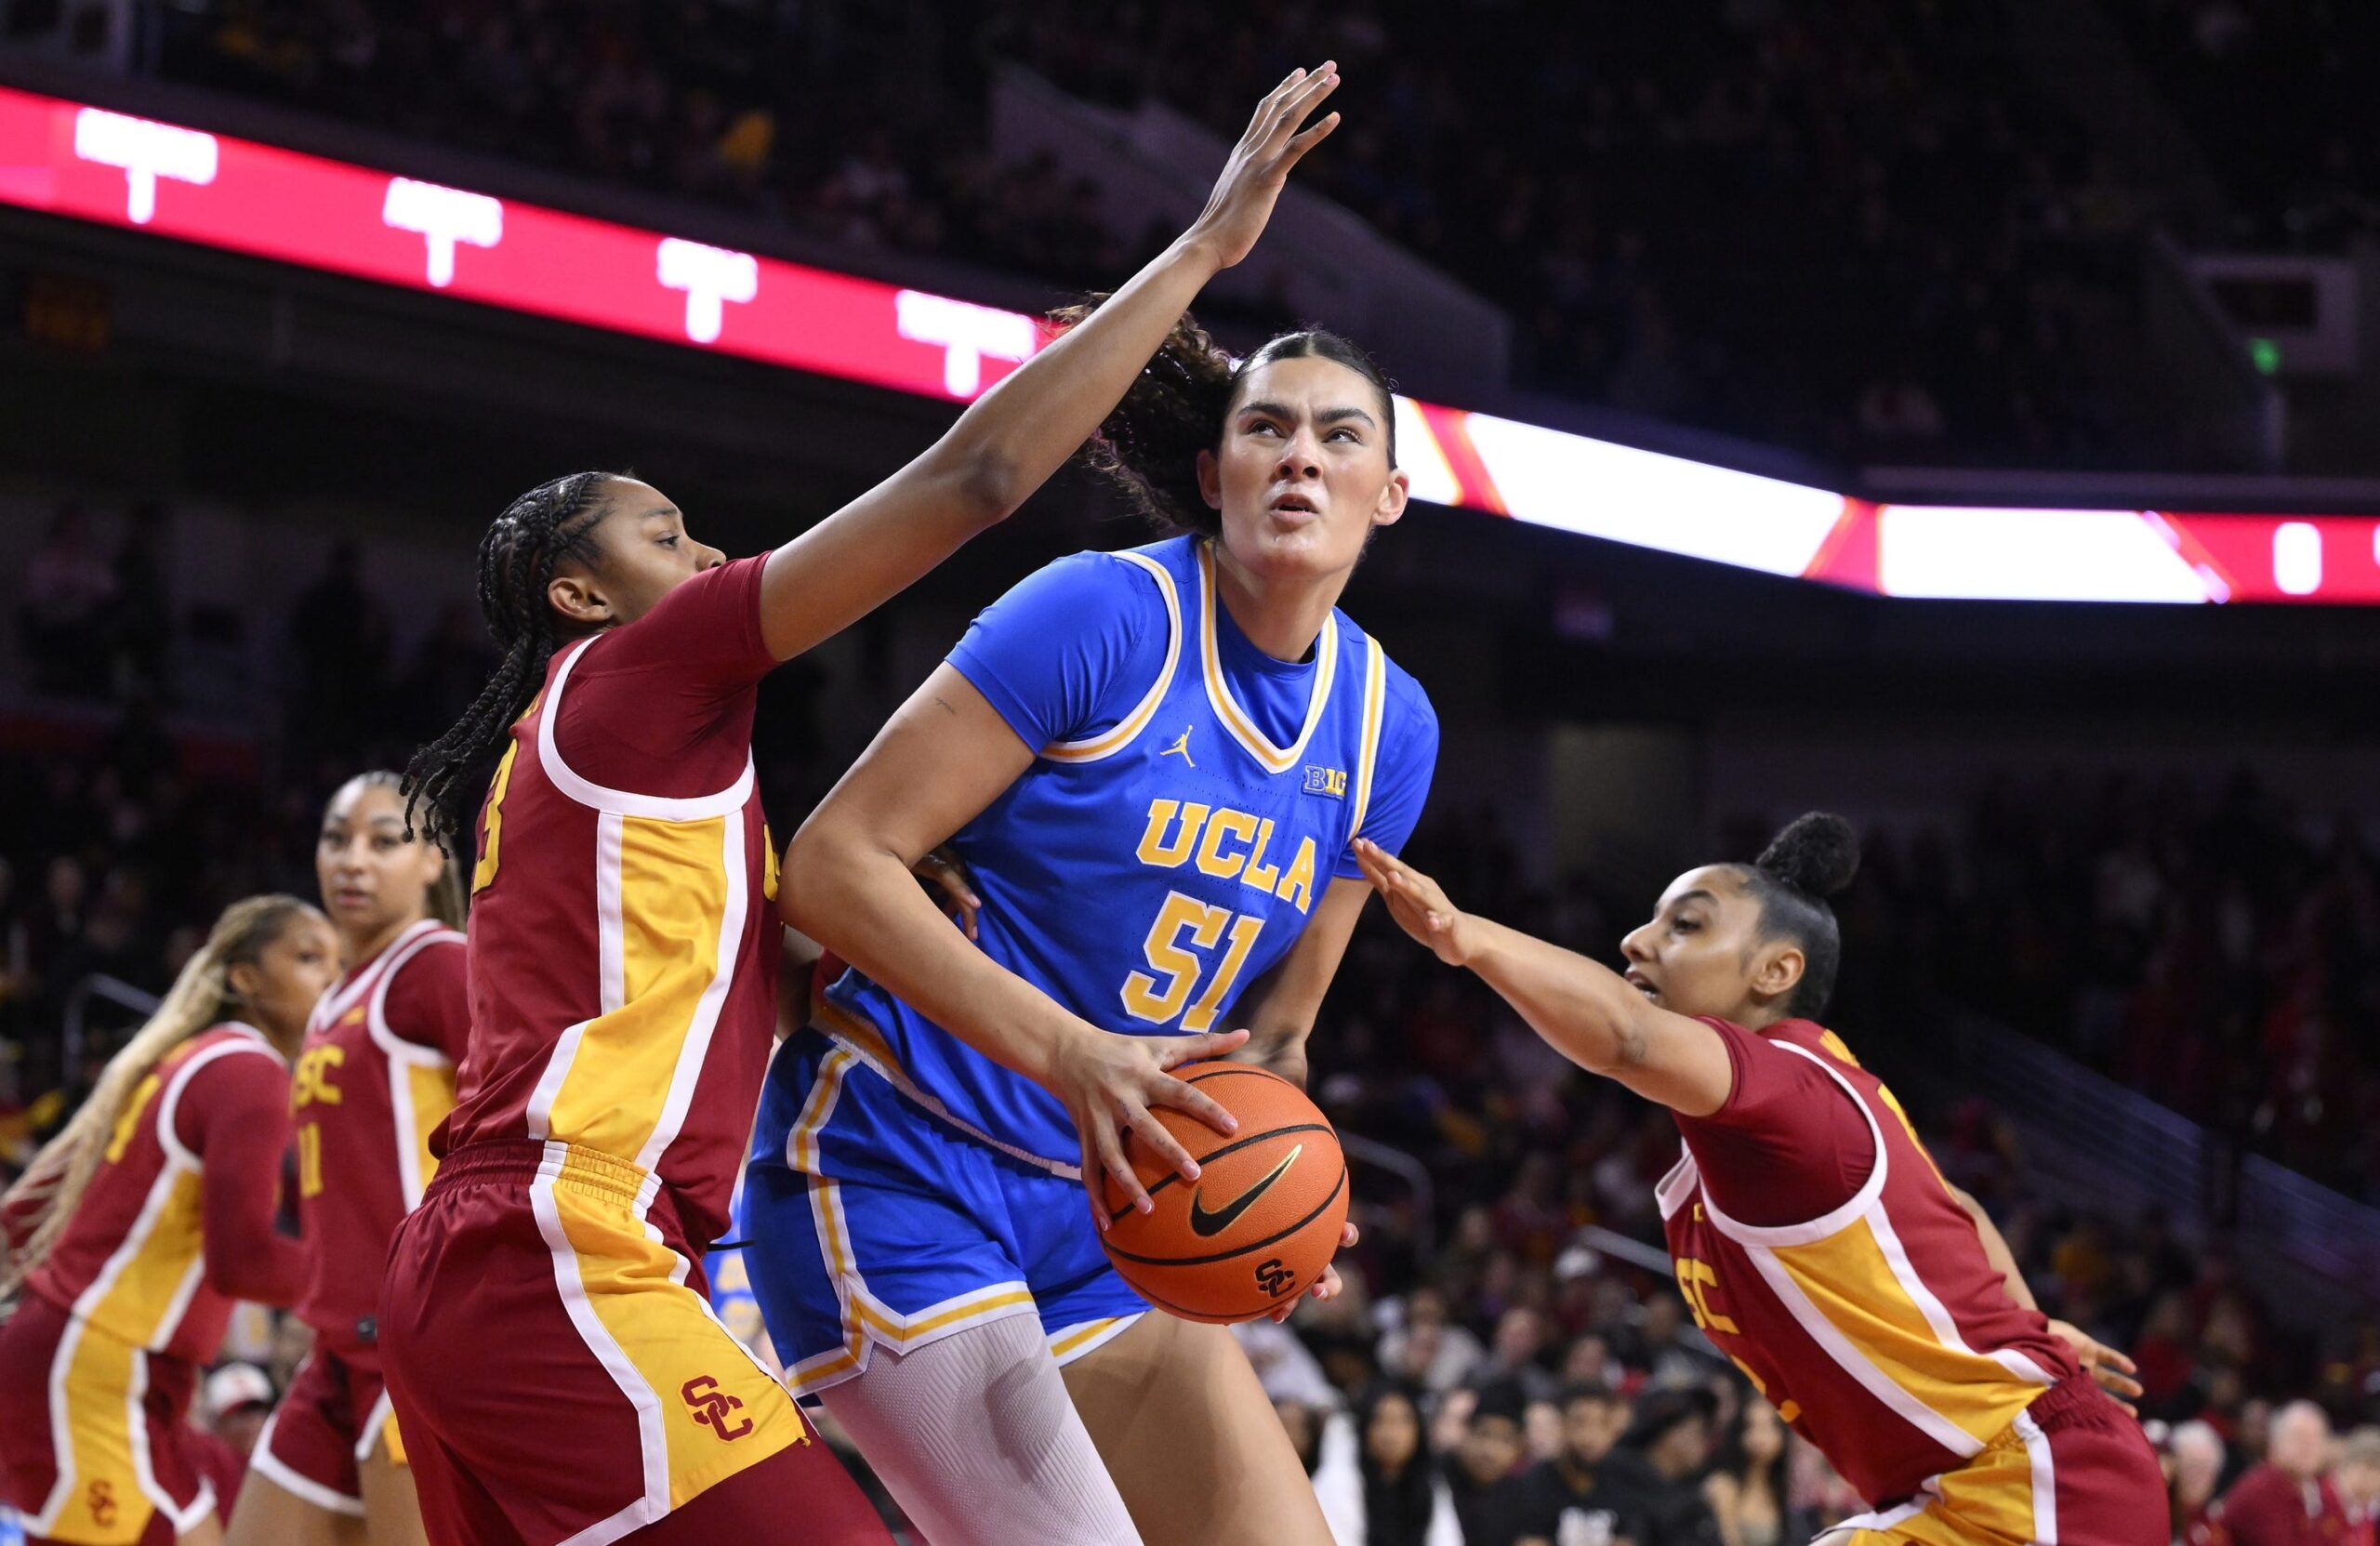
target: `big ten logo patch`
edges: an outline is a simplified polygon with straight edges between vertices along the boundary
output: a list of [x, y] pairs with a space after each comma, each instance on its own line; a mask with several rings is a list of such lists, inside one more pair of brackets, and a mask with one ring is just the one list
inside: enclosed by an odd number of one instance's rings
[[1343, 770], [1311, 764], [1304, 766], [1303, 792], [1342, 799], [1346, 794], [1347, 775]]
[[734, 1441], [751, 1432], [754, 1425], [749, 1417], [734, 1415], [742, 1411], [744, 1404], [740, 1398], [720, 1388], [715, 1379], [707, 1375], [696, 1377], [685, 1382], [681, 1393], [694, 1422], [710, 1428], [721, 1441]]

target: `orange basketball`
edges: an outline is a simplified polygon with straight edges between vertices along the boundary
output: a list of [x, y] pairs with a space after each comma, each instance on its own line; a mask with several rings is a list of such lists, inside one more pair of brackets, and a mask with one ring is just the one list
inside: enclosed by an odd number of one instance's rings
[[1238, 1132], [1227, 1138], [1186, 1113], [1159, 1107], [1154, 1115], [1200, 1165], [1201, 1180], [1190, 1183], [1127, 1133], [1126, 1156], [1156, 1207], [1145, 1216], [1133, 1209], [1112, 1177], [1105, 1181], [1105, 1200], [1115, 1221], [1102, 1242], [1119, 1275], [1150, 1302], [1185, 1319], [1228, 1324], [1255, 1318], [1298, 1298], [1316, 1282], [1337, 1250], [1349, 1205], [1347, 1168], [1333, 1127], [1298, 1086], [1268, 1071], [1241, 1063], [1206, 1061], [1174, 1071], [1238, 1118]]

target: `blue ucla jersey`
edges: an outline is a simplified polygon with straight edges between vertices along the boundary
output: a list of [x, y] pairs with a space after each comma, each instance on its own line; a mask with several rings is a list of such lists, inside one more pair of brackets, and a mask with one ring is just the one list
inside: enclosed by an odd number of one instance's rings
[[[1031, 576], [982, 615], [949, 659], [1039, 755], [1027, 772], [952, 839], [982, 899], [981, 949], [1085, 1020], [1114, 1032], [1162, 1036], [1230, 1028], [1238, 996], [1285, 957], [1334, 878], [1359, 876], [1349, 845], [1359, 833], [1393, 852], [1402, 848], [1425, 798], [1437, 747], [1436, 720], [1421, 687], [1341, 612], [1331, 612], [1306, 660], [1282, 663], [1250, 644], [1217, 599], [1211, 545], [1186, 536], [1123, 553], [1078, 553]], [[818, 1024], [916, 1104], [1009, 1154], [1072, 1173], [1079, 1140], [1061, 1103], [1038, 1085], [989, 1061], [853, 969], [831, 986]], [[802, 1094], [774, 1072], [755, 1147], [759, 1158], [784, 1165]]]

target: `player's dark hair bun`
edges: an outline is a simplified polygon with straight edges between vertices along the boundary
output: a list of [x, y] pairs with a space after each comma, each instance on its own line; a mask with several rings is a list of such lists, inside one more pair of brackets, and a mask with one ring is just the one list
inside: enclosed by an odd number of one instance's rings
[[1777, 834], [1757, 860], [1755, 867], [1799, 892], [1815, 898], [1827, 898], [1844, 890], [1853, 879], [1859, 865], [1859, 844], [1851, 824], [1832, 813], [1812, 812], [1796, 818]]

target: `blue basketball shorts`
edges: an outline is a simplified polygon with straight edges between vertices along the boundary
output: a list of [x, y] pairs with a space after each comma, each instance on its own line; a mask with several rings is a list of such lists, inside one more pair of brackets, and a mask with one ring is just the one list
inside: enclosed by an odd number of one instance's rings
[[1102, 1249], [1080, 1182], [1004, 1153], [949, 1125], [913, 1103], [850, 1049], [810, 1027], [782, 1047], [764, 1106], [797, 1095], [800, 1107], [782, 1152], [756, 1156], [747, 1172], [745, 1196], [750, 1235], [745, 1257], [755, 1293], [790, 1387], [799, 1394], [813, 1394], [863, 1372], [876, 1345], [903, 1352], [1002, 1316], [1034, 1315], [1061, 1365], [1092, 1352], [1130, 1328], [1150, 1306], [1116, 1274]]

